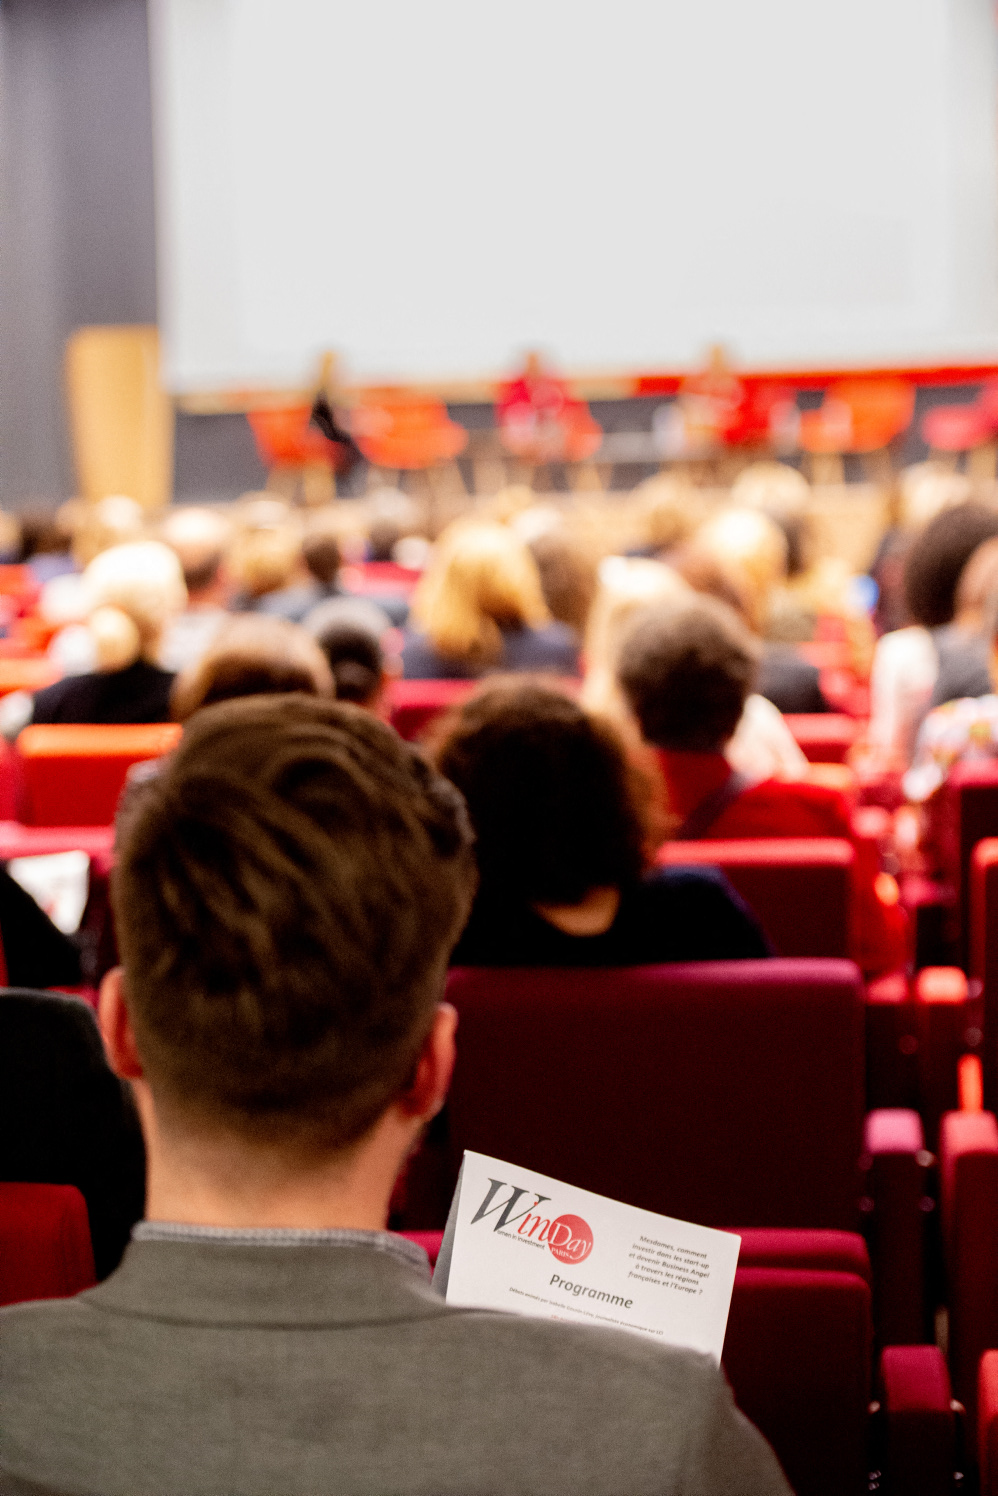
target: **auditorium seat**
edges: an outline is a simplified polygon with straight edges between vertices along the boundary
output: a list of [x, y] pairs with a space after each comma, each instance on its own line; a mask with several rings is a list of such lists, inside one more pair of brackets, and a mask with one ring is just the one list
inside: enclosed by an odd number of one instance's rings
[[949, 1331], [949, 1360], [956, 1396], [965, 1404], [970, 1425], [975, 1421], [978, 1366], [983, 1352], [998, 1349], [998, 1123], [993, 1113], [985, 1111], [949, 1112], [942, 1120], [939, 1145], [940, 1201], [948, 1285]]
[[398, 680], [390, 683], [387, 694], [391, 724], [401, 737], [409, 741], [417, 740], [432, 720], [444, 711], [466, 699], [471, 695], [477, 684], [475, 680]]
[[848, 841], [836, 838], [799, 837], [665, 842], [655, 856], [660, 865], [707, 863], [720, 867], [757, 916], [778, 954], [789, 957], [847, 957], [850, 953], [850, 912], [855, 851]]
[[[722, 1360], [738, 1404], [772, 1442], [797, 1496], [844, 1496], [867, 1492], [872, 1342], [869, 1259], [861, 1236], [833, 1231], [785, 1231], [744, 1229]], [[955, 1460], [954, 1419], [945, 1369], [934, 1346], [905, 1346], [884, 1351], [882, 1404], [885, 1427], [880, 1443], [895, 1496], [950, 1496]], [[405, 1232], [435, 1260], [442, 1233]], [[917, 1469], [919, 1484], [904, 1484], [905, 1475]]]
[[0, 698], [18, 690], [33, 693], [51, 685], [60, 679], [63, 673], [60, 667], [46, 656], [23, 658], [0, 658]]
[[969, 954], [970, 866], [973, 849], [982, 839], [998, 836], [998, 760], [958, 762], [950, 771], [932, 809], [932, 826], [943, 878], [954, 914], [954, 923], [950, 933], [956, 948], [956, 957], [962, 965]]
[[969, 967], [975, 992], [980, 994], [982, 1010], [982, 1036], [980, 1050], [982, 1061], [985, 1105], [991, 1110], [998, 1108], [998, 837], [988, 837], [978, 842], [971, 856], [969, 902]]
[[809, 714], [785, 714], [784, 720], [809, 762], [844, 763], [850, 750], [859, 736], [860, 724], [850, 716], [830, 712]]
[[108, 1067], [93, 1012], [84, 1003], [70, 997], [24, 989], [0, 988], [0, 1180], [75, 1185], [87, 1201], [97, 1275], [102, 1278], [118, 1264], [134, 1222], [141, 1217], [144, 1201], [144, 1148], [130, 1093]]
[[70, 1185], [23, 1183], [0, 1183], [0, 1305], [68, 1296], [92, 1286], [96, 1282], [86, 1202], [78, 1189]]
[[[922, 1248], [926, 1162], [920, 1125], [914, 1113], [864, 1118], [863, 992], [858, 970], [845, 960], [770, 960], [597, 970], [455, 969], [447, 991], [460, 1016], [460, 1046], [448, 1108], [450, 1185], [466, 1147], [656, 1212], [709, 1225], [857, 1230], [864, 1218], [877, 1255], [875, 1281], [902, 1265], [903, 1302], [886, 1300], [879, 1322], [883, 1342], [918, 1341], [923, 1333]], [[881, 1219], [883, 1209], [900, 1211], [898, 1219]]]
[[998, 1496], [998, 1348], [986, 1352], [981, 1358], [978, 1375], [977, 1408], [977, 1447], [980, 1485], [980, 1496]]
[[[438, 715], [468, 698], [482, 682], [478, 680], [458, 679], [394, 680], [388, 687], [387, 697], [391, 724], [402, 738], [411, 741], [419, 739], [428, 726]], [[557, 688], [571, 695], [577, 694], [580, 682], [572, 678], [558, 678], [554, 683]], [[545, 683], [550, 684], [552, 679], [546, 676]]]
[[25, 800], [23, 819], [29, 824], [55, 826], [111, 824], [127, 773], [134, 764], [159, 757], [173, 748], [180, 739], [181, 726], [171, 723], [153, 724], [74, 725], [64, 724], [27, 726], [18, 737], [16, 746], [22, 768]]

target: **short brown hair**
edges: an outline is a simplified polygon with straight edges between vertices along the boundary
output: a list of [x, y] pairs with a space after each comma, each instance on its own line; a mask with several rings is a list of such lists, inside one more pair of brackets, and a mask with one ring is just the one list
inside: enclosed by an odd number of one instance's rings
[[618, 677], [622, 689], [640, 725], [645, 740], [659, 747], [677, 751], [718, 752], [734, 733], [755, 679], [758, 655], [756, 645], [732, 608], [712, 598], [703, 597], [682, 606], [654, 606], [638, 616], [625, 639], [618, 661]]
[[470, 830], [461, 796], [385, 725], [357, 707], [294, 694], [228, 702], [199, 713], [160, 772], [134, 788], [121, 813], [112, 894], [132, 1025], [150, 1084], [173, 1113], [259, 1141], [310, 1153], [347, 1147], [364, 1133], [410, 1080], [442, 990], [448, 957], [466, 917], [475, 882]]

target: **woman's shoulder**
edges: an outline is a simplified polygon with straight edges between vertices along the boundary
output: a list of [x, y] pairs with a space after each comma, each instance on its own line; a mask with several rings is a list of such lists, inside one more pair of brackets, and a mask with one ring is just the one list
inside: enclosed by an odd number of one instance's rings
[[403, 637], [403, 646], [401, 654], [404, 679], [457, 679], [469, 677], [473, 674], [458, 662], [446, 659], [439, 654], [427, 635], [414, 629], [405, 629]]
[[539, 668], [560, 671], [566, 674], [576, 674], [578, 669], [579, 641], [575, 631], [566, 624], [555, 621], [537, 628], [524, 628], [504, 631], [504, 664], [509, 668]]

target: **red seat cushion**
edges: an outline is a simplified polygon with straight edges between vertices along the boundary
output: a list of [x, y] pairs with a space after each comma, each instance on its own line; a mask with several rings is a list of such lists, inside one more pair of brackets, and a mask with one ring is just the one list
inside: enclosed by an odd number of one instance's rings
[[0, 1304], [69, 1296], [93, 1285], [96, 1281], [87, 1210], [82, 1194], [74, 1186], [19, 1183], [4, 1183], [0, 1185]]

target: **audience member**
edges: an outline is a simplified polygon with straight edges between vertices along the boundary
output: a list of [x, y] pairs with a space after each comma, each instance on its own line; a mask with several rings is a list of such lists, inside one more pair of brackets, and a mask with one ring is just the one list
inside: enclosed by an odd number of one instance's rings
[[455, 1011], [440, 1000], [448, 953], [465, 918], [475, 879], [465, 812], [455, 791], [371, 715], [338, 703], [283, 697], [228, 703], [201, 713], [168, 763], [135, 794], [121, 828], [113, 897], [125, 968], [105, 978], [100, 1011], [107, 1052], [136, 1095], [149, 1160], [146, 1214], [112, 1277], [77, 1298], [0, 1310], [0, 1481], [37, 1491], [391, 1491], [578, 1490], [581, 1470], [588, 1490], [790, 1496], [772, 1451], [736, 1408], [713, 1361], [627, 1332], [451, 1307], [432, 1292], [422, 1251], [383, 1231], [395, 1178], [428, 1120], [442, 1107], [454, 1058]]
[[578, 643], [571, 628], [553, 620], [545, 603], [537, 565], [525, 544], [505, 525], [475, 521], [458, 521], [444, 532], [414, 596], [412, 615], [419, 629], [408, 629], [402, 655], [404, 674], [409, 678], [458, 678], [478, 676], [492, 670], [545, 670], [567, 675], [575, 675], [578, 665]]
[[73, 573], [77, 568], [71, 553], [72, 530], [65, 504], [56, 509], [30, 510], [22, 516], [22, 563], [27, 564], [39, 584], [44, 584], [59, 576]]
[[301, 547], [301, 558], [307, 575], [261, 597], [258, 606], [261, 612], [299, 623], [310, 610], [326, 599], [341, 595], [343, 590], [339, 582], [342, 557], [334, 520], [324, 515], [319, 522], [312, 516], [305, 532]]
[[567, 527], [557, 522], [526, 541], [537, 566], [545, 602], [553, 619], [570, 627], [580, 643], [584, 636], [589, 615], [598, 587], [597, 564], [586, 548], [574, 538]]
[[932, 632], [953, 621], [957, 586], [965, 565], [980, 544], [998, 535], [998, 511], [977, 503], [963, 503], [943, 508], [914, 541], [905, 560], [905, 597], [911, 624], [882, 637], [876, 646], [871, 673], [871, 710], [868, 735], [875, 762], [882, 771], [902, 770], [911, 762], [918, 730], [929, 706], [939, 674], [940, 657]]
[[955, 594], [953, 622], [932, 630], [939, 667], [930, 702], [930, 708], [965, 697], [980, 696], [991, 692], [990, 657], [990, 641], [986, 636], [986, 611], [991, 597], [998, 589], [998, 536], [977, 547], [961, 572]]
[[197, 663], [177, 676], [171, 695], [172, 716], [183, 723], [202, 707], [244, 696], [295, 692], [333, 696], [333, 679], [324, 653], [308, 631], [281, 618], [250, 614], [234, 616], [226, 623]]
[[691, 960], [734, 959], [769, 955], [767, 943], [751, 914], [719, 873], [702, 867], [645, 870], [644, 825], [636, 778], [611, 727], [590, 717], [566, 696], [541, 686], [514, 680], [487, 685], [458, 711], [436, 755], [438, 767], [464, 794], [475, 831], [480, 884], [468, 923], [452, 956], [453, 964], [496, 966], [615, 966]]
[[330, 599], [320, 604], [307, 615], [303, 625], [315, 638], [327, 660], [334, 680], [336, 698], [361, 706], [380, 715], [384, 704], [383, 698], [391, 674], [397, 674], [401, 663], [394, 661], [395, 671], [389, 669], [382, 641], [391, 627], [389, 618], [375, 603], [364, 599], [343, 597]]
[[161, 662], [166, 669], [176, 672], [194, 665], [209, 646], [228, 617], [227, 606], [230, 586], [225, 567], [225, 556], [232, 537], [231, 523], [217, 511], [193, 507], [172, 509], [161, 527], [161, 539], [175, 551], [182, 567], [188, 600], [186, 609], [169, 622], [161, 648]]
[[[632, 758], [640, 755], [641, 745], [630, 711], [622, 697], [617, 676], [619, 649], [633, 618], [648, 604], [684, 602], [693, 598], [693, 590], [678, 573], [666, 565], [648, 558], [607, 557], [600, 567], [598, 592], [591, 614], [585, 642], [586, 673], [580, 699], [589, 710], [611, 719], [624, 737]], [[724, 750], [732, 767], [755, 778], [799, 779], [806, 772], [807, 760], [776, 707], [754, 691], [748, 696], [736, 731]], [[649, 752], [646, 767], [655, 778], [659, 777], [657, 756]]]
[[259, 611], [267, 595], [276, 593], [303, 579], [301, 523], [285, 503], [265, 493], [244, 495], [236, 514], [236, 533], [228, 555], [227, 563], [236, 591], [230, 604], [234, 611]]
[[[985, 690], [976, 696], [952, 699], [930, 711], [921, 725], [912, 764], [903, 778], [903, 787], [908, 800], [918, 803], [928, 800], [941, 786], [952, 767], [959, 762], [998, 758], [998, 591], [993, 589], [986, 608], [987, 621], [986, 634], [990, 678]], [[998, 542], [990, 542], [987, 548], [998, 547]]]
[[858, 918], [857, 958], [867, 972], [889, 970], [905, 963], [906, 927], [892, 880], [884, 882], [866, 844], [854, 838], [846, 802], [840, 793], [825, 786], [766, 778], [758, 782], [733, 770], [723, 751], [739, 721], [757, 669], [759, 648], [735, 613], [717, 600], [702, 598], [685, 605], [652, 607], [635, 621], [620, 650], [619, 681], [646, 741], [656, 747], [673, 814], [679, 818], [679, 839], [834, 836], [852, 841], [857, 853], [856, 893]]
[[[173, 674], [159, 667], [159, 651], [166, 626], [185, 606], [186, 592], [180, 565], [173, 550], [158, 541], [140, 541], [103, 550], [89, 565], [81, 580], [89, 606], [88, 628], [96, 666], [91, 672], [68, 676], [34, 695], [27, 720], [38, 723], [139, 723], [167, 721]], [[14, 723], [5, 705], [4, 733], [19, 730], [26, 720]]]
[[[742, 608], [750, 628], [762, 641], [767, 629], [774, 592], [787, 579], [789, 550], [787, 537], [775, 520], [759, 509], [731, 507], [721, 511], [702, 526], [690, 544], [690, 566], [699, 555], [709, 557], [727, 577], [733, 593], [743, 599]], [[821, 691], [818, 670], [786, 643], [763, 642], [760, 648], [755, 690], [784, 713], [811, 713], [828, 711], [828, 704]]]
[[69, 517], [73, 527], [72, 552], [78, 568], [85, 569], [95, 557], [104, 551], [120, 545], [139, 541], [145, 535], [146, 517], [140, 504], [134, 499], [124, 495], [111, 495], [94, 504], [82, 503], [72, 509]]

